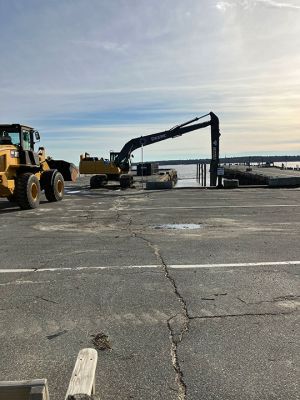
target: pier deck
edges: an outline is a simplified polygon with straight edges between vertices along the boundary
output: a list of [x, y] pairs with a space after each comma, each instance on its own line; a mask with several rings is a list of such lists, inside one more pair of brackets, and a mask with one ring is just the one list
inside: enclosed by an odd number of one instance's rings
[[255, 184], [267, 185], [271, 187], [286, 187], [291, 186], [295, 187], [300, 186], [300, 170], [283, 169], [275, 167], [263, 167], [253, 166], [249, 167], [240, 165], [232, 165], [230, 166], [225, 166], [225, 177], [232, 179], [238, 179], [241, 184], [251, 185], [252, 184], [257, 185]]

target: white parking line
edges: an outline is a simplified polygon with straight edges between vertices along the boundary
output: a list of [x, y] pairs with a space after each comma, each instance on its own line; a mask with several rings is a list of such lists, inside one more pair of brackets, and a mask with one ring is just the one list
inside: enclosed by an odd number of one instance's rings
[[201, 209], [228, 208], [263, 208], [284, 207], [300, 207], [300, 204], [294, 205], [289, 204], [283, 205], [284, 204], [278, 205], [274, 204], [265, 204], [259, 205], [255, 204], [257, 205], [216, 205], [196, 206], [180, 206], [160, 207], [156, 207], [150, 208], [152, 207], [146, 208], [130, 208], [130, 210], [141, 210], [148, 209], [146, 210], [165, 209]]
[[238, 263], [216, 264], [209, 264], [187, 265], [170, 265], [169, 268], [176, 269], [187, 269], [185, 268], [192, 269], [213, 268], [224, 268], [241, 267], [262, 266], [271, 266], [288, 265], [286, 266], [293, 265], [300, 265], [300, 261], [281, 261], [279, 262], [262, 262], [242, 263]]
[[[161, 265], [130, 265], [128, 266], [108, 266], [86, 267], [78, 267], [70, 268], [72, 267], [56, 268], [24, 269], [0, 269], [0, 274], [9, 273], [21, 273], [30, 272], [34, 273], [41, 272], [63, 272], [70, 271], [93, 270], [119, 270], [142, 269], [154, 269], [161, 268]], [[278, 261], [276, 262], [267, 262], [233, 263], [209, 264], [173, 264], [166, 266], [170, 269], [196, 269], [219, 268], [230, 268], [249, 267], [272, 266], [291, 266], [300, 265], [300, 261]]]
[[146, 211], [165, 210], [163, 209], [170, 210], [180, 210], [180, 209], [184, 210], [211, 209], [238, 208], [242, 209], [251, 208], [287, 208], [300, 207], [300, 204], [265, 204], [259, 205], [216, 205], [194, 206], [167, 206], [159, 207], [161, 206], [153, 207], [132, 207], [134, 208], [126, 207], [117, 207], [113, 209], [106, 210], [108, 209], [94, 209], [98, 212], [117, 211]]

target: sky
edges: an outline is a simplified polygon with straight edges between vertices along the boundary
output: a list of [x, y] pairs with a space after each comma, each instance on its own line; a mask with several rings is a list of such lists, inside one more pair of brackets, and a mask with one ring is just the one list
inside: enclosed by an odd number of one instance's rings
[[[55, 158], [78, 162], [80, 153], [88, 152], [92, 155], [107, 158], [110, 150], [118, 151], [132, 138], [165, 130], [190, 119], [213, 111], [220, 119], [220, 156], [253, 155], [300, 155], [300, 0], [31, 0], [0, 0], [0, 109], [1, 123], [22, 123], [35, 127], [42, 136], [41, 145], [45, 146], [48, 154]], [[210, 157], [210, 127], [146, 147], [144, 151], [144, 160], [184, 159]], [[141, 149], [135, 151], [135, 161], [141, 161]]]

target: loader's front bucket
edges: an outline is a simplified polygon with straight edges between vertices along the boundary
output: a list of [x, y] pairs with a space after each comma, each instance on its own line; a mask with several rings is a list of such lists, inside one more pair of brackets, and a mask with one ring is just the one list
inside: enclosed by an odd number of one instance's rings
[[46, 161], [51, 169], [56, 169], [62, 174], [65, 181], [71, 181], [75, 182], [78, 176], [79, 172], [75, 165], [66, 161], [62, 160], [55, 160], [51, 159]]

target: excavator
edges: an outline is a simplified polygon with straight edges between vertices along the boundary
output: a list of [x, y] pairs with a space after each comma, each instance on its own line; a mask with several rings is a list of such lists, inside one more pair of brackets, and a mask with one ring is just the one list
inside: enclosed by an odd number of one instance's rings
[[[219, 139], [220, 135], [219, 126], [219, 118], [212, 112], [198, 117], [176, 126], [168, 130], [132, 139], [124, 145], [120, 152], [110, 152], [110, 159], [92, 157], [87, 153], [80, 156], [79, 170], [80, 174], [92, 174], [90, 181], [90, 187], [94, 189], [102, 187], [110, 180], [119, 180], [121, 188], [126, 188], [131, 186], [133, 182], [133, 177], [129, 174], [130, 166], [131, 153], [139, 148], [159, 142], [168, 139], [178, 137], [189, 132], [211, 126], [211, 146], [212, 156], [210, 166], [210, 178], [211, 186], [215, 186], [217, 179], [217, 170], [219, 163]], [[210, 120], [194, 124], [196, 121], [209, 116]]]

